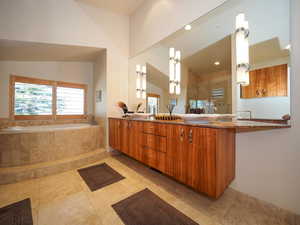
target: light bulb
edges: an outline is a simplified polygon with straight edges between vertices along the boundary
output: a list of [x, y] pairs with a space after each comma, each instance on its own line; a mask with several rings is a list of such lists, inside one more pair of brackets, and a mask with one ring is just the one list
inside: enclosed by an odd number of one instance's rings
[[238, 29], [244, 27], [245, 15], [244, 13], [241, 13], [237, 15], [236, 20], [236, 29]]
[[184, 29], [187, 30], [191, 30], [192, 28], [193, 27], [189, 24], [187, 25], [185, 25]]
[[169, 51], [169, 56], [170, 58], [174, 58], [175, 56], [175, 49], [174, 48], [170, 48]]
[[180, 95], [181, 89], [180, 84], [176, 85], [176, 95]]
[[141, 70], [141, 66], [140, 65], [136, 65], [136, 72], [140, 72]]
[[174, 90], [175, 86], [174, 82], [170, 82], [169, 86], [169, 90], [170, 94], [174, 94]]
[[141, 98], [141, 91], [139, 90], [136, 91], [136, 96], [137, 98]]
[[142, 69], [142, 71], [145, 75], [146, 73], [146, 66], [143, 66]]

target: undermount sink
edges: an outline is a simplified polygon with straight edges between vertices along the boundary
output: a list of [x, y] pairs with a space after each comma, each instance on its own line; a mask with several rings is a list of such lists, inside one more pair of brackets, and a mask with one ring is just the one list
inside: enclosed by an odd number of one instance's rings
[[183, 114], [181, 117], [185, 122], [194, 121], [213, 121], [229, 121], [236, 116], [233, 114]]
[[190, 120], [192, 121], [187, 121], [184, 123], [189, 124], [208, 124], [211, 122], [207, 120]]

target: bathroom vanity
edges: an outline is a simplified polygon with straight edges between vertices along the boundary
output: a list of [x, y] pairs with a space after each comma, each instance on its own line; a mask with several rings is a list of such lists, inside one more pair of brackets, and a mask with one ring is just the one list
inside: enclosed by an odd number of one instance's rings
[[236, 132], [263, 129], [284, 128], [289, 126], [285, 125], [260, 123], [248, 121], [222, 122], [220, 121], [166, 121], [145, 119], [109, 118], [109, 143], [110, 147], [123, 153], [151, 167], [156, 169], [182, 183], [192, 188], [213, 198], [217, 198], [221, 196], [224, 191], [229, 185], [235, 177], [235, 138]]

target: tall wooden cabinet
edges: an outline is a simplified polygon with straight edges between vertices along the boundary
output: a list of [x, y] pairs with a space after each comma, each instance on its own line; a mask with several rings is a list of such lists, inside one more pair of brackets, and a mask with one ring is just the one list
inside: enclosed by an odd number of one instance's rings
[[288, 64], [280, 65], [250, 71], [249, 78], [250, 76], [250, 85], [241, 88], [241, 98], [260, 98], [265, 97], [284, 96], [288, 96]]
[[[120, 135], [115, 130], [108, 132], [112, 135], [117, 135], [109, 140], [114, 140], [119, 137], [121, 145], [119, 150], [128, 155], [166, 174], [180, 182], [185, 184], [200, 192], [204, 193], [214, 198], [218, 198], [220, 196], [235, 177], [235, 131], [231, 129], [222, 129], [206, 128], [191, 126], [152, 122], [132, 121], [128, 120], [109, 118], [110, 129], [114, 129], [116, 126], [110, 124], [119, 124], [115, 121], [120, 121]], [[128, 147], [123, 144], [121, 143], [128, 143]]]

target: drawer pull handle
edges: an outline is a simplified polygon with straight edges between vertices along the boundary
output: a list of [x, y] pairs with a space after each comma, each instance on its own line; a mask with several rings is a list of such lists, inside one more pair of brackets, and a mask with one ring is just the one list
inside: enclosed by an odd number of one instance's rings
[[193, 141], [193, 132], [192, 128], [189, 132], [189, 143], [192, 143]]
[[183, 128], [180, 128], [180, 141], [183, 141], [184, 132]]

